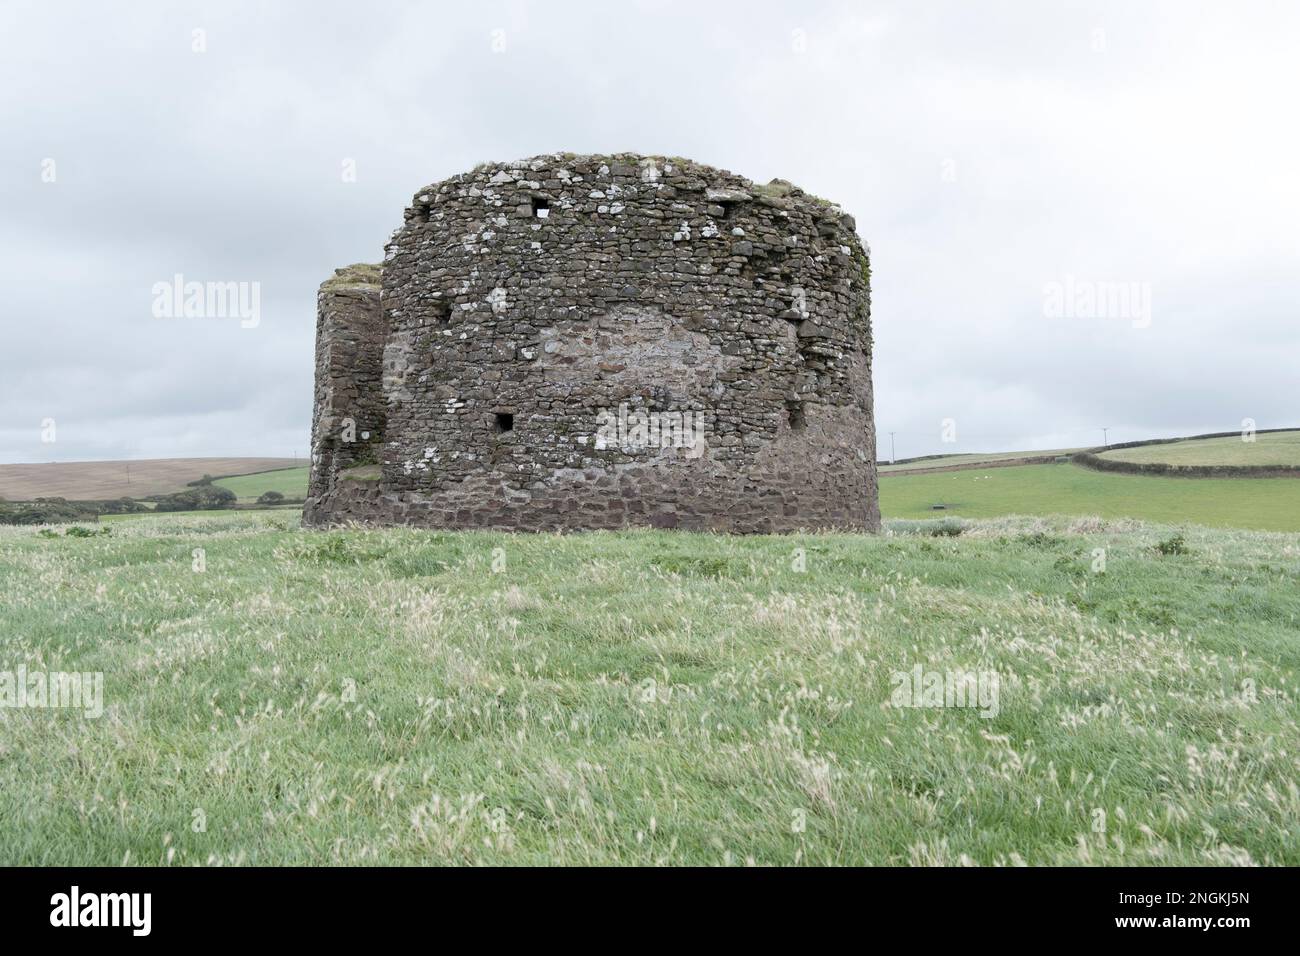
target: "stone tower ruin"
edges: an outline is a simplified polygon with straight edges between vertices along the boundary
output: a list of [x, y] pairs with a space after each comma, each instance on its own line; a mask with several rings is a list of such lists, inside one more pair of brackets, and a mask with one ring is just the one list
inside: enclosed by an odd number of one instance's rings
[[879, 528], [872, 400], [869, 259], [850, 215], [781, 180], [760, 187], [736, 175], [678, 158], [552, 154], [512, 163], [487, 164], [417, 192], [380, 265], [341, 268], [319, 288], [311, 480], [303, 521], [311, 526], [353, 522], [449, 528], [495, 527], [544, 531], [648, 526], [738, 532], [775, 532], [829, 528], [873, 531]]

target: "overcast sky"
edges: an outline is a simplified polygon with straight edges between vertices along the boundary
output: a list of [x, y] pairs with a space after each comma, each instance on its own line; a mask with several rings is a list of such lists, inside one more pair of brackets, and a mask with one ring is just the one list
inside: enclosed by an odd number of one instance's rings
[[[894, 430], [898, 454], [1061, 447], [1140, 438], [1236, 429], [1249, 417], [1261, 428], [1300, 425], [1300, 4], [1239, 2], [808, 2], [430, 3], [3, 2], [0, 20], [0, 462], [308, 453], [316, 287], [338, 264], [377, 260], [415, 190], [477, 164], [556, 151], [679, 154], [765, 182], [780, 176], [851, 211], [872, 251], [876, 410], [883, 458]], [[260, 283], [260, 322], [154, 317], [154, 286], [180, 273], [186, 280]], [[1122, 290], [1135, 294], [1129, 302], [1088, 296]], [[957, 442], [942, 442], [943, 420], [953, 419]], [[41, 441], [44, 420], [55, 420], [54, 443]]]

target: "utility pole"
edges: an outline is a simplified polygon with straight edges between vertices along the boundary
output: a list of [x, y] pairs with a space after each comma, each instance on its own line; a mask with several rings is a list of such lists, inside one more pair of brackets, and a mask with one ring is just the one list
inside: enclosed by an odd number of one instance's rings
[[1103, 435], [1103, 446], [1108, 447], [1108, 427], [1102, 427]]
[[894, 438], [895, 432], [891, 431], [889, 433], [891, 441], [891, 454], [890, 461], [891, 465], [895, 463], [895, 459]]

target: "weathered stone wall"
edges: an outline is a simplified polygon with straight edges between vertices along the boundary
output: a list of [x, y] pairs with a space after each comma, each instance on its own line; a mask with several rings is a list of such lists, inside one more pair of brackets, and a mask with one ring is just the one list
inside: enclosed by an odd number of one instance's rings
[[311, 446], [312, 456], [308, 509], [314, 509], [324, 494], [335, 485], [340, 471], [368, 462], [377, 462], [385, 430], [385, 401], [382, 388], [382, 350], [388, 334], [380, 302], [380, 266], [360, 264], [342, 268], [322, 284], [318, 293], [315, 388]]
[[[356, 519], [449, 527], [497, 526], [540, 530], [648, 525], [750, 532], [829, 527], [874, 530], [879, 526], [872, 413], [869, 263], [852, 221], [841, 209], [777, 180], [761, 188], [736, 175], [675, 158], [550, 155], [510, 164], [490, 164], [420, 191], [389, 246], [383, 270], [383, 392], [387, 400], [382, 475], [368, 485], [339, 477], [339, 453], [317, 465], [307, 519], [314, 523]], [[638, 415], [650, 412], [699, 426], [702, 442], [642, 441]]]

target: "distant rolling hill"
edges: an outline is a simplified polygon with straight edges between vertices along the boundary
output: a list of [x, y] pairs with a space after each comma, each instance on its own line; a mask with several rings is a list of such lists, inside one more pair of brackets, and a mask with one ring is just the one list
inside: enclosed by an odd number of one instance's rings
[[1173, 442], [1154, 443], [1105, 451], [1100, 453], [1103, 458], [1142, 464], [1164, 463], [1179, 466], [1300, 466], [1300, 430], [1264, 432], [1253, 435], [1253, 440], [1246, 441], [1239, 435], [1187, 439]]
[[1145, 442], [1131, 442], [1107, 448], [1070, 448], [1027, 451], [945, 454], [898, 460], [893, 463], [882, 461], [878, 464], [879, 474], [923, 473], [1047, 463], [1082, 452], [1090, 451], [1106, 459], [1143, 464], [1165, 463], [1177, 466], [1300, 466], [1300, 430], [1279, 429], [1257, 432], [1251, 441], [1243, 440], [1240, 433], [1194, 436], [1178, 439], [1157, 439]]
[[291, 458], [220, 457], [216, 458], [182, 458], [124, 461], [105, 461], [0, 465], [0, 497], [12, 501], [27, 501], [39, 497], [61, 497], [70, 500], [98, 500], [125, 497], [137, 498], [177, 491], [206, 474], [216, 477], [244, 475], [302, 466], [304, 462]]
[[[1260, 469], [1300, 467], [1300, 429], [1254, 433], [1251, 441], [1243, 441], [1240, 432], [1126, 444], [1077, 456], [1083, 449], [933, 456], [880, 466], [880, 503], [883, 517], [911, 519], [941, 516], [984, 518], [1017, 515], [1093, 516], [1290, 532], [1300, 531], [1300, 480], [1293, 476], [1261, 474]], [[1161, 474], [1121, 474], [1112, 469], [1096, 470], [1109, 461], [1126, 464], [1125, 470], [1169, 466], [1180, 469], [1202, 469], [1201, 475], [1186, 477]]]
[[1059, 457], [1067, 456], [1083, 450], [1078, 448], [1031, 451], [936, 455], [900, 460], [894, 463], [878, 462], [879, 474], [923, 473], [987, 467], [1004, 467], [1052, 461]]

